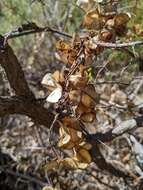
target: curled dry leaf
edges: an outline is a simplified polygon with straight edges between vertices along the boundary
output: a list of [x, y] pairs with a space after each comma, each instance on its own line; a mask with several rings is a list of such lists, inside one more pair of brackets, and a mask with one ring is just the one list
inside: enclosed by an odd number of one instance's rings
[[80, 103], [77, 107], [75, 111], [76, 111], [76, 115], [79, 116], [80, 116], [85, 113], [90, 113], [92, 109], [88, 107], [84, 106], [80, 101]]
[[125, 34], [126, 30], [126, 26], [128, 22], [130, 19], [130, 18], [129, 14], [125, 13], [121, 13], [117, 15], [116, 15], [114, 19], [114, 27], [116, 31], [117, 35], [121, 36]]
[[47, 98], [46, 101], [50, 103], [57, 103], [60, 99], [62, 96], [62, 87], [60, 85], [55, 89], [53, 90]]
[[78, 131], [71, 128], [69, 128], [69, 132], [71, 139], [71, 141], [75, 144], [80, 142], [81, 140], [81, 132], [78, 133]]
[[72, 149], [74, 147], [74, 143], [71, 141], [71, 137], [70, 136], [67, 132], [68, 131], [64, 129], [66, 128], [60, 127], [59, 131], [60, 137], [60, 141], [59, 139], [58, 146], [61, 148]]
[[89, 97], [95, 98], [97, 94], [95, 89], [94, 85], [90, 84], [88, 84], [85, 88], [83, 92], [87, 93], [91, 96]]
[[113, 30], [109, 30], [105, 29], [107, 30], [103, 30], [100, 32], [99, 39], [100, 40], [106, 42], [111, 42], [115, 41], [115, 32]]
[[62, 160], [61, 164], [64, 168], [71, 169], [77, 169], [78, 168], [76, 160], [75, 160], [72, 158], [66, 158]]
[[84, 149], [85, 148], [81, 148], [77, 150], [75, 150], [75, 154], [77, 159], [79, 162], [88, 163], [88, 164], [91, 163], [92, 159], [90, 154], [89, 154], [88, 150]]
[[48, 172], [49, 171], [56, 170], [61, 168], [72, 169], [83, 169], [87, 168], [88, 164], [88, 163], [79, 162], [76, 157], [72, 157], [74, 158], [66, 158], [64, 159], [51, 161], [43, 167], [44, 171]]
[[104, 23], [104, 19], [103, 18], [99, 13], [98, 9], [94, 10], [92, 10], [86, 13], [86, 14], [83, 19], [82, 24], [82, 26], [88, 29], [92, 29], [99, 30], [103, 27]]
[[56, 44], [56, 48], [59, 50], [63, 51], [66, 50], [70, 50], [71, 49], [71, 45], [68, 43], [61, 40], [59, 40]]
[[56, 189], [51, 186], [45, 186], [41, 189], [44, 190], [58, 190]]
[[63, 126], [65, 126], [67, 128], [72, 128], [76, 130], [80, 130], [79, 123], [76, 118], [67, 116], [63, 118], [62, 121]]
[[83, 113], [80, 118], [83, 122], [91, 123], [95, 120], [96, 116], [97, 115], [93, 112], [89, 112], [91, 113]]
[[43, 78], [41, 82], [41, 84], [49, 90], [52, 91], [56, 88], [58, 87], [58, 83], [56, 81], [53, 77], [51, 73], [47, 73]]
[[76, 58], [78, 50], [78, 46], [76, 49], [76, 47], [72, 47], [72, 45], [68, 43], [61, 40], [58, 42], [57, 42], [56, 46], [58, 50], [58, 52], [61, 58], [61, 62], [62, 61], [67, 64], [73, 64]]
[[121, 27], [124, 25], [126, 25], [129, 21], [131, 17], [129, 13], [119, 13], [121, 14], [117, 14], [114, 19], [115, 26], [116, 28]]
[[77, 88], [81, 88], [85, 87], [88, 81], [88, 80], [87, 76], [83, 76], [80, 74], [74, 74], [76, 75], [71, 75], [69, 78], [69, 80], [74, 87]]
[[110, 30], [114, 28], [115, 23], [114, 18], [107, 20], [105, 26], [106, 28]]
[[55, 80], [56, 82], [61, 83], [65, 80], [63, 74], [64, 73], [57, 70], [52, 74], [52, 76]]
[[69, 98], [72, 104], [74, 105], [78, 105], [80, 101], [81, 97], [81, 91], [79, 90], [73, 90], [69, 92]]
[[58, 145], [61, 149], [62, 148], [71, 149], [75, 146], [80, 142], [82, 137], [82, 133], [81, 132], [76, 130], [72, 128], [68, 128], [64, 126], [65, 127], [60, 127], [59, 131], [60, 137], [60, 139]]
[[86, 94], [82, 94], [81, 99], [81, 103], [86, 107], [90, 108], [94, 108], [95, 107], [95, 103], [93, 99], [88, 95]]
[[84, 148], [82, 149], [90, 150], [92, 147], [92, 145], [84, 141], [80, 143], [79, 146], [80, 147]]

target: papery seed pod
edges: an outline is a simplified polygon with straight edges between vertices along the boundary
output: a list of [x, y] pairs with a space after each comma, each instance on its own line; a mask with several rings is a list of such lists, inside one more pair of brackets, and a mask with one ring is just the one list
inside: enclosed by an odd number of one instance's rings
[[83, 113], [80, 118], [83, 122], [91, 123], [95, 120], [96, 116], [97, 115], [93, 112], [88, 112], [90, 113]]
[[59, 131], [60, 137], [60, 141], [59, 139], [58, 145], [60, 148], [71, 149], [74, 147], [74, 144], [71, 140], [71, 136], [65, 131], [63, 127], [60, 127]]
[[62, 125], [66, 127], [68, 130], [68, 128], [72, 128], [77, 130], [81, 130], [80, 129], [79, 123], [76, 118], [68, 116], [67, 116], [63, 118], [62, 121]]
[[64, 82], [65, 78], [64, 80], [64, 72], [61, 71], [61, 72], [57, 70], [53, 73], [52, 77], [53, 75], [53, 77], [56, 81], [56, 82], [60, 83]]
[[92, 147], [92, 145], [84, 141], [80, 143], [79, 146], [87, 150], [90, 150]]
[[62, 87], [59, 85], [57, 88], [52, 91], [46, 99], [47, 102], [52, 103], [57, 103], [60, 99], [62, 96]]
[[46, 73], [48, 74], [45, 74], [41, 82], [42, 85], [50, 91], [52, 91], [58, 87], [59, 85], [55, 79], [53, 77], [51, 73]]
[[77, 107], [75, 111], [77, 116], [80, 116], [85, 113], [90, 113], [92, 109], [89, 107], [84, 106], [81, 102], [80, 103]]
[[104, 30], [102, 31], [101, 31], [99, 36], [99, 40], [106, 42], [111, 42], [115, 41], [115, 34], [114, 30]]
[[78, 88], [82, 88], [85, 87], [88, 81], [88, 79], [85, 75], [85, 77], [81, 76], [81, 74], [74, 74], [76, 75], [71, 75], [69, 79], [69, 80], [74, 87], [78, 89]]
[[75, 150], [76, 152], [76, 157], [78, 161], [85, 163], [90, 163], [92, 160], [91, 156], [88, 151], [89, 150], [83, 149], [85, 148], [81, 148], [77, 150]]
[[95, 106], [95, 102], [90, 96], [86, 94], [82, 94], [81, 99], [81, 103], [86, 107], [90, 108], [94, 108]]
[[69, 98], [73, 106], [74, 105], [78, 105], [80, 101], [81, 97], [81, 91], [79, 90], [73, 90], [69, 92]]

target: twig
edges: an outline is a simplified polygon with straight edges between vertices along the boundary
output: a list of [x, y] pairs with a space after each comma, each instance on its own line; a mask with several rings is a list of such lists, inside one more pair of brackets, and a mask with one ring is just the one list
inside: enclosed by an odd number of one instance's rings
[[24, 31], [18, 31], [18, 29], [14, 31], [7, 33], [3, 35], [6, 39], [11, 39], [27, 35], [37, 33], [45, 32], [49, 32], [61, 35], [65, 37], [72, 38], [72, 36], [66, 33], [58, 31], [58, 30], [48, 27], [42, 27], [44, 28], [40, 27], [38, 27], [36, 28]]
[[143, 41], [135, 41], [124, 43], [111, 43], [99, 41], [97, 41], [93, 39], [92, 40], [94, 44], [95, 42], [95, 44], [103, 47], [112, 48], [122, 48], [132, 46], [139, 45], [143, 45]]
[[100, 74], [106, 67], [110, 62], [111, 61], [106, 61], [102, 68], [99, 70], [96, 76], [95, 80], [96, 82]]
[[51, 147], [53, 152], [58, 159], [59, 159], [59, 156], [56, 150], [52, 144], [51, 143], [51, 138], [50, 140], [51, 136], [51, 133], [54, 126], [60, 114], [58, 113], [57, 113], [54, 118], [52, 123], [49, 129], [48, 136], [48, 141]]
[[104, 81], [102, 82], [97, 82], [93, 83], [96, 85], [107, 84], [114, 84], [125, 85], [125, 86], [130, 84], [128, 83], [126, 83], [118, 81]]

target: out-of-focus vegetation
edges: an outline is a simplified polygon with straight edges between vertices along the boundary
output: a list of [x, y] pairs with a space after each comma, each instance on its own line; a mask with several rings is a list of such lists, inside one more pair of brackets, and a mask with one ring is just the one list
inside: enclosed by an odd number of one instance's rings
[[[0, 29], [0, 33], [2, 34], [10, 31], [14, 29], [24, 23], [31, 22], [35, 22], [37, 25], [42, 26], [47, 26], [47, 25], [58, 29], [61, 31], [67, 31], [68, 33], [72, 33], [78, 29], [80, 24], [81, 19], [81, 15], [83, 15], [83, 11], [75, 5], [76, 1], [64, 0], [52, 0], [54, 1], [48, 0], [20, 0], [22, 1], [16, 0], [1, 0], [0, 3], [0, 23], [2, 23]], [[28, 38], [28, 40], [32, 41], [32, 37], [23, 37], [22, 43]], [[21, 44], [19, 39], [18, 38], [16, 46], [21, 47], [23, 44]]]

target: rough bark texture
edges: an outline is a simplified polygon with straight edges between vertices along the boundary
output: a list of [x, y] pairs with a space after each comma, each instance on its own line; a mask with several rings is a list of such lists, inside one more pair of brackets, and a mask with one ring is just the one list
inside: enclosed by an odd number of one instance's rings
[[53, 114], [40, 103], [36, 100], [34, 95], [30, 89], [24, 75], [24, 73], [20, 64], [11, 47], [7, 45], [5, 48], [0, 51], [0, 63], [1, 65], [4, 69], [11, 87], [15, 92], [15, 96], [13, 97], [0, 97], [0, 117], [11, 114], [20, 114], [25, 115], [30, 117], [37, 123], [42, 124], [49, 127], [51, 125], [53, 118]]

